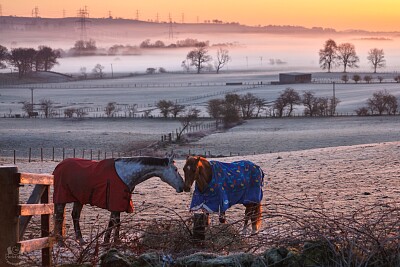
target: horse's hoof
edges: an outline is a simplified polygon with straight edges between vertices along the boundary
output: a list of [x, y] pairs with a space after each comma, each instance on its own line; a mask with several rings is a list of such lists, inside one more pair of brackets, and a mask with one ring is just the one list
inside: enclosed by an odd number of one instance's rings
[[251, 236], [254, 236], [258, 234], [259, 232], [257, 229], [256, 231], [252, 231], [251, 234]]

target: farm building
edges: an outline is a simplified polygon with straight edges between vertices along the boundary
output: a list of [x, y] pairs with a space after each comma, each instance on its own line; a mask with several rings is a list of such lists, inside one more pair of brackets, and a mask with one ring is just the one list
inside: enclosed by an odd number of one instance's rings
[[279, 76], [279, 84], [285, 84], [304, 83], [310, 83], [311, 81], [312, 75], [307, 73], [304, 73], [292, 72], [290, 73], [280, 73]]

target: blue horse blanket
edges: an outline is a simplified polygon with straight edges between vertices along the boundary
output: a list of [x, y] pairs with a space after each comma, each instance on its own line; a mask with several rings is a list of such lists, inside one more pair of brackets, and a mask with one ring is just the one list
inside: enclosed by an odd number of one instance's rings
[[192, 200], [190, 210], [193, 211], [200, 209], [204, 209], [209, 212], [224, 212], [233, 205], [238, 204], [243, 204], [260, 203], [263, 197], [263, 193], [262, 189], [264, 180], [264, 174], [261, 168], [255, 164], [249, 161], [238, 161], [230, 163], [227, 163], [215, 161], [209, 161], [212, 168], [212, 180], [202, 194], [196, 184]]

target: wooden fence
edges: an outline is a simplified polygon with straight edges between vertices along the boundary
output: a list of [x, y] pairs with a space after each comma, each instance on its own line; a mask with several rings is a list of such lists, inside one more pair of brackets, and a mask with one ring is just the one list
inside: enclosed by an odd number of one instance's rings
[[[20, 254], [30, 252], [41, 249], [42, 259], [42, 266], [52, 266], [51, 254], [53, 241], [53, 237], [50, 237], [50, 215], [54, 213], [54, 205], [49, 203], [50, 195], [50, 187], [53, 183], [53, 176], [48, 174], [18, 173], [18, 168], [15, 166], [0, 166], [0, 261], [0, 266], [14, 266], [20, 264]], [[29, 221], [33, 215], [41, 215], [41, 237], [29, 240], [22, 240]], [[36, 185], [26, 204], [20, 204], [19, 191], [19, 187], [28, 184], [34, 184]]]

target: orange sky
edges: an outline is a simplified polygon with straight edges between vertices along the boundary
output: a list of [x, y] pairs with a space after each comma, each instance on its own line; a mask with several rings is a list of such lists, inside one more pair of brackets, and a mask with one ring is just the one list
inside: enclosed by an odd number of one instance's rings
[[78, 10], [86, 5], [89, 11], [90, 17], [106, 17], [111, 10], [111, 16], [134, 19], [139, 11], [139, 20], [156, 20], [157, 13], [160, 21], [168, 21], [169, 13], [174, 21], [181, 22], [183, 17], [185, 23], [193, 23], [216, 19], [226, 22], [236, 22], [249, 25], [298, 25], [308, 27], [316, 26], [334, 28], [338, 30], [355, 29], [361, 29], [375, 31], [400, 31], [400, 14], [399, 16], [400, 0], [280, 0], [203, 0], [199, 1], [189, 0], [116, 0], [109, 1], [89, 0], [70, 0], [66, 1], [50, 0], [0, 0], [3, 15], [31, 16], [33, 10], [37, 5], [40, 17], [62, 17], [64, 9], [66, 16], [76, 16]]

